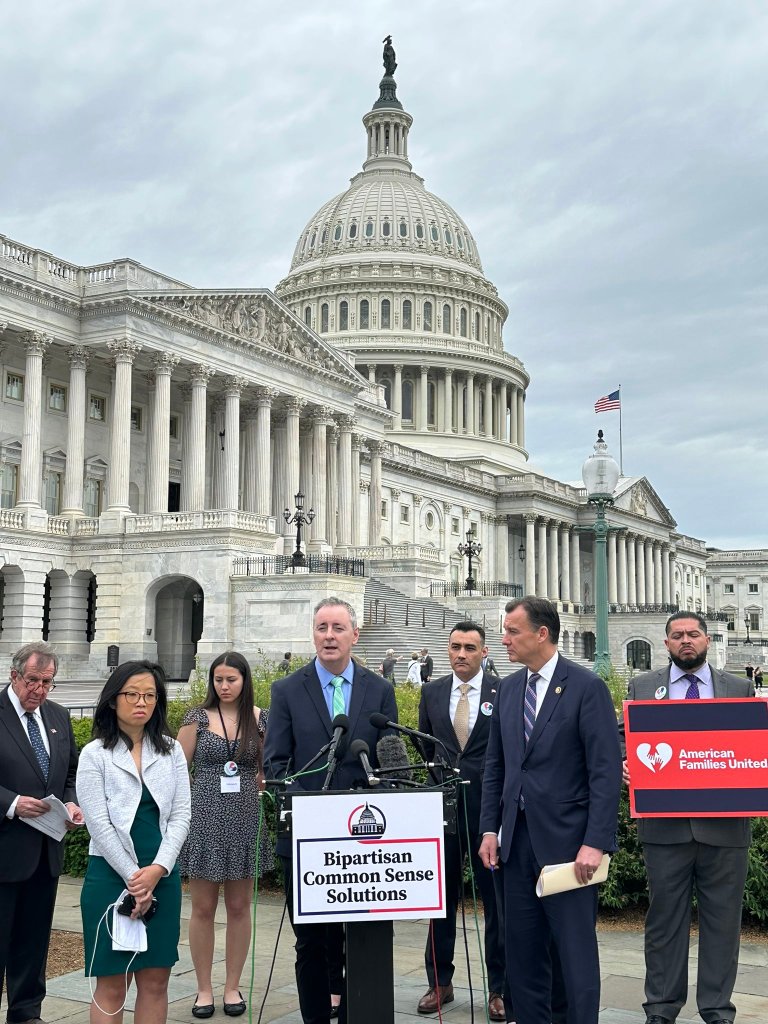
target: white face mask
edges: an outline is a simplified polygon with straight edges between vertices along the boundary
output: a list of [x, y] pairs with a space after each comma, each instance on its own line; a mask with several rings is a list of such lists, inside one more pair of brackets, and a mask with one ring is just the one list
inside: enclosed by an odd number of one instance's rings
[[148, 948], [146, 923], [139, 918], [135, 919], [118, 913], [117, 908], [128, 893], [124, 889], [113, 908], [111, 934], [113, 951], [145, 952]]

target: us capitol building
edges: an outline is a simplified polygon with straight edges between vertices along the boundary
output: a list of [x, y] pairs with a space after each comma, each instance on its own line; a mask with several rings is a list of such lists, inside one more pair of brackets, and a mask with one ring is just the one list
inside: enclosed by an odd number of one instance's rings
[[[524, 427], [528, 374], [521, 359], [505, 350], [502, 334], [509, 310], [484, 272], [477, 242], [460, 215], [426, 188], [409, 161], [411, 118], [398, 99], [391, 63], [373, 107], [364, 117], [363, 166], [347, 188], [314, 213], [298, 238], [289, 272], [274, 290], [199, 289], [126, 259], [83, 267], [0, 235], [0, 658], [42, 635], [62, 654], [61, 677], [92, 678], [105, 675], [109, 645], [119, 645], [121, 658], [157, 658], [175, 678], [230, 646], [250, 656], [310, 651], [311, 606], [328, 593], [345, 596], [364, 616], [366, 583], [377, 579], [412, 599], [427, 596], [496, 624], [508, 594], [531, 592], [557, 600], [565, 627], [560, 647], [566, 655], [591, 658], [594, 642], [592, 532], [594, 517], [582, 485], [560, 482], [529, 466]], [[694, 609], [720, 608], [708, 585], [706, 543], [678, 532], [674, 518], [646, 478], [621, 478], [609, 517], [608, 566], [611, 653], [615, 665], [663, 665], [663, 623], [671, 606]], [[303, 533], [313, 572], [285, 572], [297, 528], [284, 520], [301, 491], [316, 514]], [[457, 549], [469, 530], [483, 546], [474, 566], [478, 586], [471, 596], [461, 591], [466, 565]], [[401, 629], [403, 649], [419, 640]]]

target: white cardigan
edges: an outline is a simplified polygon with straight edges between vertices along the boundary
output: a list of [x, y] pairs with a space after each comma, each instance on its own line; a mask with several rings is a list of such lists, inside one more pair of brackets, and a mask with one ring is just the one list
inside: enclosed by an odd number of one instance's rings
[[159, 809], [159, 823], [162, 841], [154, 860], [169, 872], [173, 869], [189, 829], [191, 812], [190, 785], [186, 759], [179, 743], [174, 740], [172, 750], [165, 755], [156, 752], [145, 736], [142, 747], [142, 778], [138, 772], [131, 753], [121, 737], [113, 750], [105, 750], [101, 739], [90, 742], [81, 751], [77, 774], [77, 799], [83, 813], [91, 838], [89, 854], [103, 857], [126, 882], [139, 868], [130, 832], [141, 797], [143, 780]]

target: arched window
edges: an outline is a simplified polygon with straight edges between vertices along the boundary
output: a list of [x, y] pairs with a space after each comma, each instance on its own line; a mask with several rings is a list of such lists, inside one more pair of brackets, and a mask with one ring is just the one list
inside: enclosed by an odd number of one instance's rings
[[460, 333], [462, 337], [467, 337], [467, 312], [466, 308], [462, 307], [460, 313]]
[[406, 379], [402, 383], [402, 420], [411, 422], [413, 419], [413, 381]]
[[412, 304], [411, 300], [404, 300], [402, 304], [402, 328], [408, 330], [412, 329]]
[[329, 307], [327, 303], [321, 305], [321, 333], [327, 333], [329, 329]]
[[314, 248], [316, 239], [316, 231], [313, 230], [310, 241], [310, 249]]
[[321, 245], [323, 245], [327, 242], [328, 236], [328, 227], [327, 222], [323, 227], [321, 238]]
[[447, 245], [450, 246], [452, 245], [452, 235], [450, 230], [447, 224], [444, 228], [444, 238]]
[[461, 232], [457, 230], [456, 234], [458, 249], [463, 252], [464, 247], [463, 242], [463, 238]]
[[479, 312], [475, 312], [475, 335], [476, 339], [480, 339], [481, 324], [481, 320]]
[[307, 326], [311, 327], [311, 322], [312, 318], [311, 313], [311, 306], [307, 305], [304, 309], [304, 321]]
[[431, 332], [433, 329], [433, 307], [431, 301], [425, 301], [423, 305], [423, 328], [425, 332]]
[[350, 223], [348, 231], [348, 235], [350, 239], [354, 239], [357, 234], [357, 225], [355, 221]]
[[359, 313], [359, 325], [361, 329], [368, 329], [370, 325], [370, 305], [367, 299], [360, 300]]
[[365, 225], [365, 237], [370, 239], [373, 235], [374, 231], [374, 226], [373, 222], [370, 218]]
[[339, 309], [339, 331], [345, 331], [349, 329], [349, 308], [347, 300], [343, 300], [340, 304]]
[[386, 218], [382, 225], [382, 235], [385, 237], [389, 237], [391, 228], [390, 222]]
[[478, 432], [483, 433], [485, 430], [485, 394], [481, 389], [477, 395], [478, 407], [478, 425], [477, 423]]
[[381, 302], [381, 308], [380, 325], [382, 329], [391, 329], [391, 303], [389, 299], [383, 299]]
[[340, 241], [342, 236], [342, 223], [337, 223], [334, 230], [334, 241]]
[[416, 238], [421, 241], [424, 237], [424, 228], [422, 223], [418, 222], [416, 225], [415, 230]]
[[468, 255], [471, 257], [473, 256], [473, 250], [471, 242], [469, 238], [470, 237], [467, 237], [466, 242], [466, 246]]
[[437, 405], [436, 398], [436, 384], [432, 381], [428, 381], [427, 386], [427, 414], [428, 426], [432, 427], [436, 427], [436, 409]]
[[444, 304], [442, 318], [442, 323], [443, 333], [448, 334], [452, 334], [451, 311], [449, 304]]
[[430, 230], [431, 240], [436, 243], [439, 239], [439, 233], [438, 228], [436, 224], [432, 223]]
[[406, 238], [408, 234], [408, 229], [407, 224], [405, 220], [401, 220], [399, 227], [399, 234], [401, 238]]

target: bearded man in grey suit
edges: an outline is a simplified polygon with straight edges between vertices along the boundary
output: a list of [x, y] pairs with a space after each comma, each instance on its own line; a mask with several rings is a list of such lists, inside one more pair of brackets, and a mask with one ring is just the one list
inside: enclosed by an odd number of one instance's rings
[[[731, 1000], [738, 964], [743, 893], [747, 870], [750, 826], [748, 817], [696, 818], [648, 818], [638, 819], [637, 826], [648, 874], [649, 904], [645, 928], [646, 979], [645, 984], [647, 1024], [665, 1024], [675, 1020], [687, 998], [687, 977], [692, 888], [696, 886], [699, 927], [698, 973], [696, 997], [700, 1015], [707, 1024], [732, 1024], [736, 1009]], [[717, 670], [706, 662], [710, 640], [705, 620], [698, 613], [679, 611], [667, 620], [665, 643], [672, 663], [667, 667], [638, 676], [629, 683], [629, 700], [740, 698], [754, 696], [753, 682]], [[630, 782], [625, 760], [623, 781]]]

